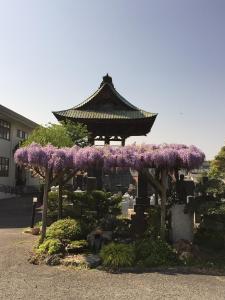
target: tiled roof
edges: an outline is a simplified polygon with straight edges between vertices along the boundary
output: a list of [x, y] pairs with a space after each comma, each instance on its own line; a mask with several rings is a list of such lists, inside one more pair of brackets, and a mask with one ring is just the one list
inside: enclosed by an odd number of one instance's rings
[[106, 82], [106, 83], [101, 84], [100, 88], [85, 100], [78, 105], [72, 108], [77, 109], [78, 109], [82, 107], [93, 100], [100, 92], [104, 89], [105, 85], [109, 85], [107, 86], [110, 87], [112, 93], [122, 102], [128, 107], [135, 110], [138, 110], [138, 108], [132, 104], [119, 94], [114, 87], [114, 86]]
[[110, 112], [106, 112], [98, 111], [100, 112], [92, 111], [85, 111], [76, 109], [72, 109], [55, 112], [53, 112], [55, 116], [59, 116], [64, 117], [79, 119], [141, 119], [150, 118], [154, 116], [156, 116], [156, 114], [148, 112], [141, 110], [123, 110]]
[[103, 80], [98, 90], [85, 100], [79, 104], [69, 109], [60, 111], [53, 112], [57, 119], [71, 118], [72, 119], [89, 119], [120, 120], [124, 120], [151, 119], [155, 119], [157, 115], [153, 113], [144, 111], [133, 105], [119, 94], [114, 87], [111, 76], [107, 75], [103, 77]]

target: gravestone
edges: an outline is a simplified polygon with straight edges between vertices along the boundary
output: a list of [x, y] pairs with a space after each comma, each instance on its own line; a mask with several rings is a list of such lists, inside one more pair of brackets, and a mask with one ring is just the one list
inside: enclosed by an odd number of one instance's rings
[[185, 204], [176, 204], [172, 206], [171, 211], [171, 235], [173, 243], [177, 242], [178, 240], [182, 239], [190, 241], [193, 241], [193, 237], [194, 219], [194, 215], [192, 212], [184, 213], [185, 209]]

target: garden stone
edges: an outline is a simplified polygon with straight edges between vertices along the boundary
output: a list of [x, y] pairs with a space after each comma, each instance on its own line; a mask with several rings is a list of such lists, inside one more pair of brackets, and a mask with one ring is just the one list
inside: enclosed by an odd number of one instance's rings
[[70, 255], [61, 260], [61, 264], [65, 266], [71, 266], [85, 268], [94, 268], [99, 266], [101, 262], [101, 260], [99, 256], [94, 254], [87, 254], [89, 255], [83, 254], [80, 254], [76, 255]]
[[91, 248], [96, 251], [99, 251], [104, 243], [110, 242], [112, 239], [112, 231], [102, 231], [101, 229], [97, 229], [88, 234], [87, 239], [88, 242]]
[[62, 256], [59, 254], [52, 254], [54, 255], [50, 255], [46, 257], [45, 262], [47, 265], [51, 266], [55, 266], [60, 264], [60, 260]]
[[68, 266], [81, 267], [86, 266], [86, 264], [85, 255], [79, 254], [77, 255], [71, 255], [67, 256], [63, 259], [61, 260], [61, 264], [65, 265], [63, 266]]
[[173, 245], [177, 252], [180, 259], [183, 260], [194, 258], [199, 258], [200, 254], [200, 252], [198, 246], [194, 245], [189, 241], [187, 240], [182, 239], [178, 241]]
[[39, 235], [40, 233], [40, 228], [39, 227], [35, 227], [31, 229], [31, 234], [34, 235]]
[[179, 255], [179, 259], [183, 261], [185, 261], [193, 259], [194, 257], [193, 253], [189, 252], [183, 252]]
[[87, 254], [86, 260], [89, 268], [94, 268], [98, 267], [101, 263], [101, 259], [98, 255], [94, 254], [89, 254], [88, 256]]
[[174, 245], [173, 245], [176, 250], [178, 253], [179, 254], [183, 252], [191, 252], [192, 250], [192, 243], [187, 240], [183, 239], [178, 240]]

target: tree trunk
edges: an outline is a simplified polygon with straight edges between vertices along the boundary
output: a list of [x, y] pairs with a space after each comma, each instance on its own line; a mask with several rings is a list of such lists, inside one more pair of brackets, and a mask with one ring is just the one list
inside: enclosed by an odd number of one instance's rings
[[58, 220], [61, 219], [62, 219], [62, 186], [61, 182], [59, 182], [58, 197]]
[[45, 180], [44, 189], [43, 204], [42, 221], [42, 227], [40, 243], [43, 243], [44, 240], [46, 235], [47, 221], [47, 215], [48, 199], [49, 181], [49, 170], [46, 170]]
[[161, 182], [162, 186], [161, 195], [161, 221], [160, 236], [162, 240], [165, 240], [165, 236], [166, 222], [166, 202], [167, 198], [166, 194], [167, 188], [167, 174], [166, 170], [162, 170], [161, 175]]

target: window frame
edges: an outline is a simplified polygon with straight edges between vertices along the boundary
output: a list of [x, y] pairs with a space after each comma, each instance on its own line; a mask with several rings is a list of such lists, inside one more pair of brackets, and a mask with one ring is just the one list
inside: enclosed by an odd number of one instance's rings
[[7, 120], [0, 119], [0, 139], [4, 139], [5, 140], [10, 141], [11, 133], [11, 126], [10, 122], [6, 121]]
[[28, 136], [28, 133], [20, 129], [17, 129], [17, 137], [23, 140], [26, 140]]
[[9, 164], [10, 166], [9, 158], [5, 157], [0, 157], [0, 177], [9, 177]]

